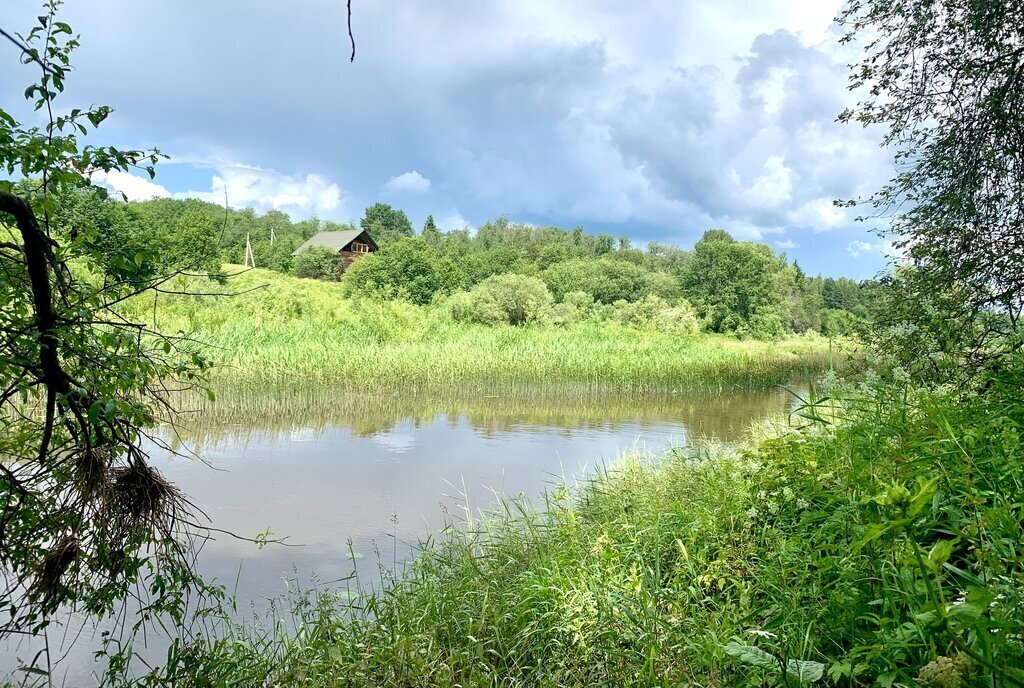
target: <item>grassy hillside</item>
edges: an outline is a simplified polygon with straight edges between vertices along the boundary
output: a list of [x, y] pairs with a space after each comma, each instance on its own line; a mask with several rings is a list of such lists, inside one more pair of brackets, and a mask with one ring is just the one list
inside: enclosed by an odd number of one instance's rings
[[[213, 377], [217, 384], [325, 382], [352, 387], [469, 384], [576, 384], [599, 387], [640, 389], [678, 386], [710, 388], [777, 384], [809, 370], [820, 369], [829, 360], [830, 344], [822, 338], [794, 338], [776, 342], [742, 341], [719, 335], [683, 336], [593, 319], [563, 325], [493, 326], [453, 321], [443, 304], [420, 307], [403, 302], [345, 298], [339, 284], [294, 278], [263, 270], [251, 270], [231, 279], [226, 286], [213, 283], [178, 285], [201, 291], [225, 291], [236, 295], [223, 297], [160, 295], [155, 312], [158, 327], [165, 332], [183, 332], [200, 340], [218, 365]], [[152, 320], [153, 302], [138, 301], [131, 306], [135, 318]]]

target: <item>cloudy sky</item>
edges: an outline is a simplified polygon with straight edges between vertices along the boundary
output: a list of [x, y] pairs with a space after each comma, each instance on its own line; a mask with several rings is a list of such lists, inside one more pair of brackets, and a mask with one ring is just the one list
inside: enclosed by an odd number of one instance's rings
[[[67, 0], [63, 16], [83, 38], [63, 105], [110, 104], [117, 111], [101, 130], [104, 144], [159, 148], [173, 157], [160, 168], [155, 183], [118, 174], [103, 180], [133, 198], [186, 194], [263, 210], [276, 207], [294, 216], [353, 221], [375, 200], [403, 208], [418, 226], [429, 212], [446, 228], [474, 226], [505, 213], [514, 220], [630, 235], [634, 242], [660, 241], [689, 247], [708, 228], [725, 228], [739, 237], [767, 241], [812, 272], [867, 278], [885, 266], [886, 246], [849, 212], [835, 208], [832, 200], [867, 195], [890, 175], [889, 157], [877, 144], [879, 133], [833, 122], [852, 97], [844, 88], [851, 47], [840, 48], [832, 21], [842, 0], [352, 0], [358, 56], [350, 65], [344, 0]], [[0, 99], [13, 110], [33, 73], [17, 66], [14, 47], [0, 45]], [[34, 0], [4, 0], [0, 27], [26, 29], [38, 11]]]

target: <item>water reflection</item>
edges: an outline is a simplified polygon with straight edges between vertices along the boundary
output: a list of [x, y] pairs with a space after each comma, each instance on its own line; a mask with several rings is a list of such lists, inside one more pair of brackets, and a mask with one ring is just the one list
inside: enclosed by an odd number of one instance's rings
[[700, 438], [734, 441], [756, 420], [785, 410], [789, 396], [784, 390], [736, 391], [720, 394], [675, 393], [600, 395], [581, 390], [527, 389], [493, 393], [487, 390], [353, 395], [323, 389], [223, 390], [216, 404], [197, 401], [176, 434], [167, 431], [166, 441], [179, 451], [196, 451], [204, 463], [168, 455], [159, 461], [160, 468], [206, 510], [216, 527], [248, 536], [270, 530], [302, 548], [269, 547], [261, 551], [249, 543], [224, 537], [206, 546], [201, 563], [207, 574], [233, 582], [241, 565], [239, 594], [243, 599], [280, 595], [284, 577], [335, 579], [350, 573], [354, 567], [346, 552], [348, 539], [363, 557], [356, 562], [364, 579], [374, 577], [378, 563], [389, 566], [409, 555], [409, 544], [442, 525], [452, 511], [492, 504], [495, 492], [536, 497], [551, 483], [583, 474], [633, 448], [656, 450], [671, 442], [681, 444]]
[[[258, 546], [223, 535], [206, 544], [198, 560], [201, 572], [235, 590], [243, 611], [285, 593], [285, 580], [332, 582], [350, 576], [355, 568], [362, 582], [378, 580], [379, 566], [391, 568], [411, 556], [413, 543], [465, 509], [474, 510], [493, 504], [495, 492], [536, 497], [550, 484], [587, 473], [633, 448], [657, 451], [670, 442], [681, 444], [704, 439], [736, 441], [754, 421], [788, 410], [791, 397], [783, 390], [696, 393], [602, 394], [563, 388], [555, 391], [539, 389], [398, 392], [357, 395], [338, 393], [329, 389], [221, 390], [215, 404], [197, 398], [184, 400], [190, 411], [177, 429], [162, 428], [161, 439], [176, 451], [153, 451], [156, 466], [207, 512], [214, 527], [250, 537], [269, 530], [299, 547]], [[90, 685], [97, 631], [89, 630], [72, 649], [59, 672], [72, 685]], [[36, 655], [38, 642], [10, 643], [0, 663], [7, 672]], [[159, 660], [164, 649], [161, 640], [150, 638], [152, 658]], [[72, 616], [66, 629], [82, 627]], [[193, 451], [202, 461], [181, 455]], [[349, 539], [357, 559], [349, 558]]]

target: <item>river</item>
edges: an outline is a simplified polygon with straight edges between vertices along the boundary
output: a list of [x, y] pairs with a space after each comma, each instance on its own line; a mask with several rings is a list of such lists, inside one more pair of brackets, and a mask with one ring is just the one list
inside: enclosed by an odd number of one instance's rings
[[[176, 428], [162, 427], [157, 435], [170, 449], [152, 448], [153, 464], [205, 511], [213, 527], [250, 539], [263, 532], [286, 543], [263, 546], [219, 532], [203, 547], [198, 561], [201, 572], [233, 589], [242, 609], [260, 608], [286, 592], [287, 586], [334, 585], [356, 572], [363, 586], [378, 583], [381, 567], [392, 569], [410, 557], [418, 541], [451, 521], [493, 506], [501, 494], [538, 502], [552, 484], [579, 479], [630, 451], [660, 452], [668, 446], [704, 441], [736, 442], [754, 421], [789, 410], [792, 397], [783, 389], [713, 393], [667, 392], [624, 395], [561, 389], [483, 390], [358, 394], [303, 388], [274, 391], [253, 389], [222, 392], [216, 404], [192, 402]], [[89, 652], [75, 648], [55, 674], [77, 686], [92, 670]], [[30, 660], [38, 645], [10, 643], [5, 651], [4, 669]], [[92, 648], [89, 630], [79, 642]]]

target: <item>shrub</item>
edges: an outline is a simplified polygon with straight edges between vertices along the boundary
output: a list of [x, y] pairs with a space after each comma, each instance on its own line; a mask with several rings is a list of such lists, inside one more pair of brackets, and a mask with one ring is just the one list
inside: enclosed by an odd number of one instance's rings
[[583, 291], [576, 291], [565, 295], [561, 303], [554, 304], [551, 309], [551, 322], [556, 325], [564, 326], [573, 324], [592, 316], [594, 312], [594, 301], [592, 296]]
[[565, 294], [562, 299], [562, 303], [569, 305], [584, 313], [588, 313], [594, 308], [594, 300], [593, 296], [583, 291], [575, 291]]
[[680, 299], [675, 305], [663, 311], [655, 323], [656, 329], [681, 336], [692, 336], [698, 334], [702, 328], [702, 323], [692, 306], [684, 299]]
[[690, 336], [700, 331], [701, 324], [691, 305], [686, 300], [679, 300], [674, 306], [655, 294], [651, 294], [633, 303], [619, 301], [614, 304], [614, 318], [622, 324], [644, 329], [649, 329], [684, 336]]
[[322, 246], [314, 246], [294, 258], [294, 269], [297, 277], [330, 281], [336, 281], [338, 277], [337, 267], [338, 263], [337, 253], [329, 248]]
[[821, 330], [822, 334], [832, 337], [853, 335], [860, 321], [862, 320], [848, 310], [832, 309], [828, 309], [823, 313]]
[[736, 333], [739, 337], [747, 339], [772, 340], [781, 338], [785, 335], [786, 329], [783, 319], [779, 314], [771, 309], [755, 312], [747, 322], [740, 324], [736, 329]]
[[[588, 293], [597, 301], [610, 304], [618, 300], [635, 301], [654, 291], [654, 286], [664, 290], [668, 284], [665, 279], [652, 280], [652, 276], [642, 267], [625, 261], [606, 258], [597, 260], [585, 259], [572, 259], [555, 264], [541, 272], [541, 277], [554, 295], [560, 299], [570, 292], [581, 291]], [[669, 281], [673, 279], [666, 275]], [[656, 280], [657, 285], [651, 283]]]
[[436, 294], [449, 292], [461, 286], [461, 275], [451, 261], [439, 259], [426, 242], [418, 238], [404, 238], [354, 262], [345, 273], [343, 282], [350, 293], [376, 296], [388, 299], [403, 298], [420, 305], [430, 303]]
[[450, 300], [450, 306], [453, 318], [493, 325], [499, 324], [522, 325], [541, 320], [549, 316], [553, 297], [543, 282], [536, 278], [510, 273], [489, 277], [465, 295], [457, 295]]

